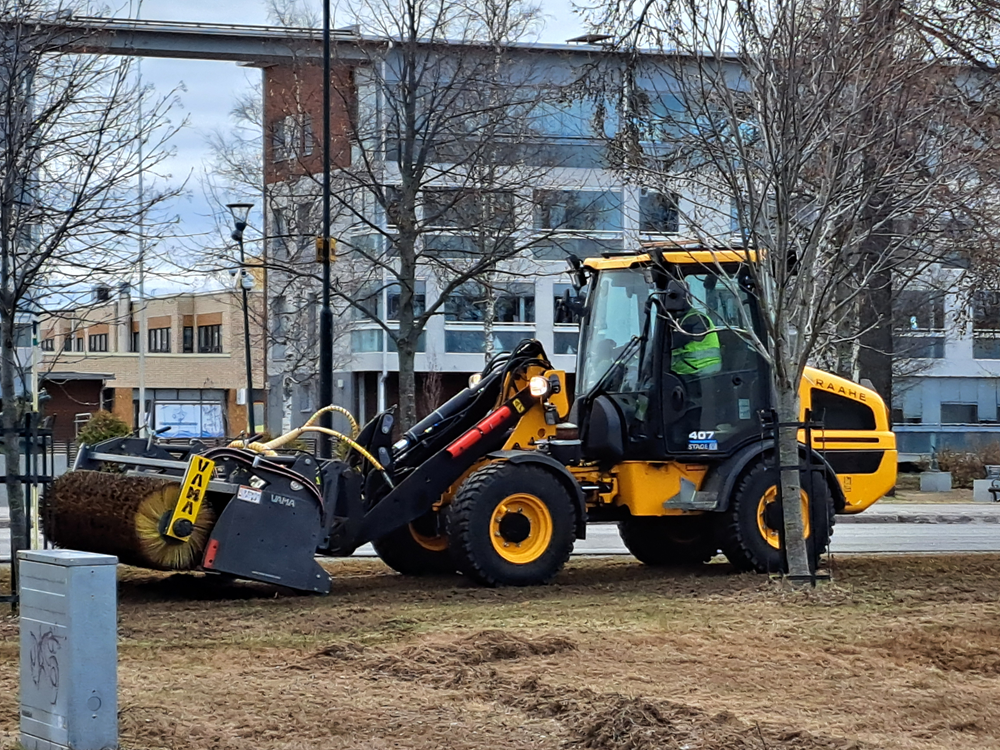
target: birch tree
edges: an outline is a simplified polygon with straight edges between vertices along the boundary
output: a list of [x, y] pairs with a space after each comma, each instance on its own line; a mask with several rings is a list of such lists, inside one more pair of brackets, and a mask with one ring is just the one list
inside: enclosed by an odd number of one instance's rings
[[[621, 169], [695, 199], [682, 220], [705, 241], [729, 241], [730, 223], [743, 250], [762, 315], [762, 331], [756, 334], [748, 320], [741, 332], [770, 364], [773, 398], [781, 428], [778, 464], [785, 468], [800, 465], [795, 424], [802, 418], [798, 386], [822, 336], [855, 341], [874, 328], [879, 319], [867, 313], [873, 297], [884, 293], [895, 270], [934, 260], [949, 216], [978, 224], [969, 189], [981, 181], [982, 151], [992, 151], [994, 82], [946, 54], [971, 48], [958, 38], [947, 44], [896, 0], [734, 0], [628, 0], [606, 4], [594, 18], [621, 54], [601, 79], [624, 114], [613, 146]], [[785, 551], [792, 577], [809, 574], [800, 503], [784, 502]], [[782, 468], [780, 481], [783, 498], [800, 497], [800, 471]], [[919, 7], [925, 20], [935, 8], [939, 32], [954, 7], [925, 2]], [[979, 6], [961, 9], [982, 22]], [[641, 50], [653, 48], [664, 56], [643, 55]]]
[[[86, 3], [58, 3], [41, 0], [0, 0], [0, 345], [0, 395], [3, 405], [4, 452], [14, 560], [26, 533], [24, 487], [17, 475], [22, 450], [16, 434], [28, 405], [17, 386], [16, 323], [19, 315], [36, 310], [54, 298], [85, 289], [97, 280], [111, 281], [128, 273], [136, 260], [138, 228], [144, 223], [148, 235], [161, 230], [152, 214], [173, 192], [149, 187], [141, 197], [137, 193], [140, 147], [146, 172], [152, 175], [167, 154], [166, 141], [174, 131], [167, 120], [172, 98], [156, 98], [138, 84], [128, 61], [78, 53], [89, 45], [85, 31], [76, 32], [68, 11], [87, 15]], [[137, 117], [136, 102], [143, 101], [143, 119]]]

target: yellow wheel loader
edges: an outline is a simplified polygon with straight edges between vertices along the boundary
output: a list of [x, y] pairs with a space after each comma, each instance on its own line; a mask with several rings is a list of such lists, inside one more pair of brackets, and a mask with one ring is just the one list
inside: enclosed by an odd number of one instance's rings
[[[768, 365], [752, 341], [764, 339], [744, 251], [665, 243], [636, 254], [591, 259], [574, 265], [582, 295], [563, 301], [581, 315], [575, 395], [567, 392], [565, 373], [553, 369], [538, 341], [524, 340], [511, 352], [496, 356], [469, 386], [395, 440], [391, 409], [348, 435], [332, 434], [347, 444], [346, 458], [330, 460], [280, 449], [304, 432], [324, 431], [313, 418], [301, 428], [267, 443], [237, 441], [224, 448], [166, 446], [152, 439], [120, 438], [80, 450], [74, 471], [57, 480], [45, 499], [43, 514], [47, 536], [58, 545], [119, 555], [123, 562], [164, 569], [197, 569], [325, 593], [331, 579], [314, 555], [346, 556], [368, 541], [388, 565], [406, 575], [460, 572], [485, 586], [547, 584], [561, 569], [590, 522], [617, 522], [624, 545], [642, 562], [652, 565], [697, 564], [721, 551], [738, 570], [782, 571], [782, 504], [777, 493], [774, 441], [767, 437], [764, 420], [773, 408]], [[884, 403], [873, 390], [809, 368], [801, 382], [801, 407], [819, 426], [800, 432], [802, 503], [810, 552], [816, 558], [827, 548], [835, 513], [860, 513], [894, 486], [897, 457]]]

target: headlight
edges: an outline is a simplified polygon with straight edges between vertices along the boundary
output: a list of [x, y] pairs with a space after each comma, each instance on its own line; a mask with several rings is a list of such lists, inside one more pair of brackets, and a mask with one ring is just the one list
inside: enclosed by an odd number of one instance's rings
[[529, 390], [532, 396], [539, 398], [549, 395], [551, 388], [548, 379], [542, 376], [533, 376], [529, 382]]
[[472, 388], [478, 384], [482, 379], [482, 373], [475, 373], [470, 375], [468, 381], [468, 387]]

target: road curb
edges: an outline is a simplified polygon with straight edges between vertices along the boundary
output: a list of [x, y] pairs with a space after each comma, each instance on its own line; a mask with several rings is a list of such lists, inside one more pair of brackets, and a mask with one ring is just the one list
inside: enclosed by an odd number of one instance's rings
[[837, 523], [860, 524], [1000, 524], [1000, 514], [993, 515], [941, 514], [860, 514], [858, 515], [843, 515], [837, 516]]

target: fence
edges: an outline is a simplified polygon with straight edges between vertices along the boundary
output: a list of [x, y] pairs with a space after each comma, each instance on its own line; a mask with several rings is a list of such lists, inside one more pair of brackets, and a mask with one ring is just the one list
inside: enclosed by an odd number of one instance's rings
[[[24, 491], [26, 522], [21, 538], [17, 540], [21, 548], [28, 548], [35, 530], [33, 524], [38, 501], [44, 489], [55, 477], [55, 455], [53, 449], [51, 429], [41, 428], [37, 412], [26, 413], [22, 424], [10, 432], [5, 431], [3, 438], [8, 440], [11, 433], [20, 443], [22, 458], [16, 473], [10, 473], [5, 461], [0, 460], [0, 467], [7, 481], [14, 480], [20, 482]], [[16, 606], [18, 586], [16, 564], [12, 566], [9, 592], [0, 590], [0, 603], [9, 603]], [[7, 529], [10, 545], [6, 551], [6, 557], [10, 558], [10, 550], [13, 545], [13, 529]], [[7, 506], [6, 487], [4, 482], [0, 505]]]

